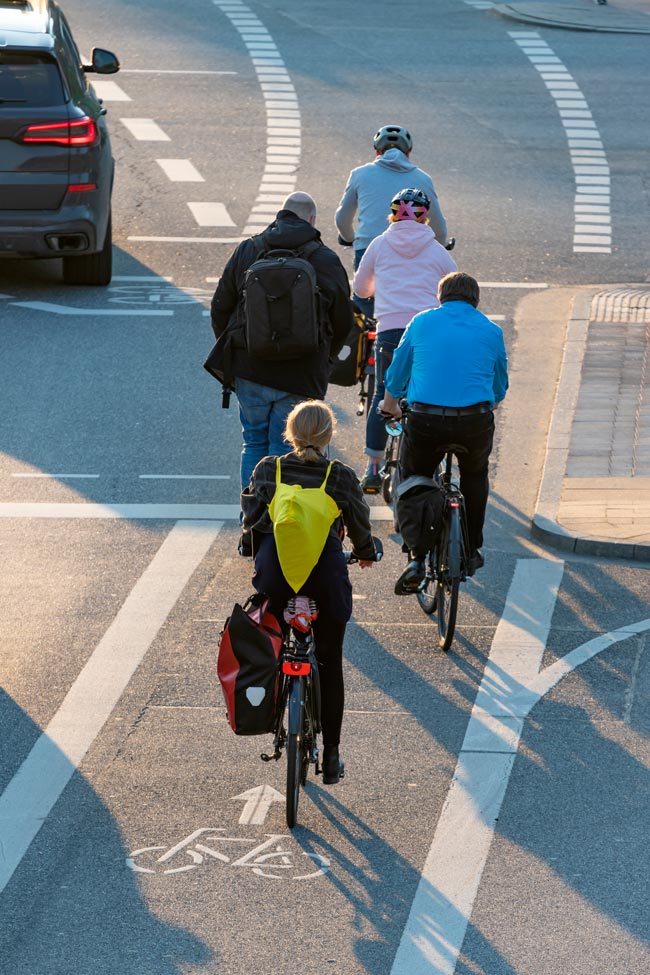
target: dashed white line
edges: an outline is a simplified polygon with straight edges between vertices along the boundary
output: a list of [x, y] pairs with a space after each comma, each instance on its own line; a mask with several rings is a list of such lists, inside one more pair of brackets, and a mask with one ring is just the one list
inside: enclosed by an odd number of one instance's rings
[[116, 82], [105, 80], [103, 81], [93, 81], [93, 87], [97, 95], [102, 101], [125, 102], [130, 102], [132, 99]]
[[188, 205], [198, 225], [206, 227], [234, 227], [235, 223], [230, 216], [224, 204], [220, 203], [198, 202], [188, 202]]
[[171, 141], [170, 138], [154, 120], [143, 118], [121, 118], [120, 120], [129, 130], [134, 137], [140, 141]]
[[157, 159], [156, 161], [170, 180], [176, 182], [204, 182], [204, 179], [189, 159]]
[[55, 473], [33, 472], [14, 472], [10, 475], [15, 478], [29, 478], [52, 479], [61, 480], [84, 479], [97, 479], [101, 476], [98, 474], [73, 474]]
[[[267, 142], [266, 165], [282, 162], [277, 158], [285, 147], [291, 147], [291, 156], [297, 167], [300, 160], [300, 117], [296, 93], [289, 74], [270, 33], [260, 19], [243, 4], [234, 4], [228, 0], [213, 0], [214, 4], [229, 20], [239, 33], [255, 68], [267, 109]], [[296, 170], [284, 170], [284, 180], [269, 180], [266, 174], [274, 171], [265, 168], [258, 195], [243, 230], [244, 236], [259, 232], [267, 226], [259, 222], [258, 204], [271, 203], [277, 204], [276, 209], [296, 187]], [[293, 114], [282, 117], [270, 111], [288, 109]], [[270, 195], [266, 192], [269, 188], [282, 190], [282, 195]]]
[[140, 474], [138, 479], [153, 480], [231, 480], [231, 475], [207, 475], [185, 474]]
[[[573, 253], [611, 253], [611, 229], [602, 221], [603, 226], [589, 226], [593, 222], [582, 219], [584, 204], [601, 204], [609, 220], [610, 192], [610, 171], [598, 128], [591, 114], [587, 101], [568, 70], [550, 47], [535, 31], [509, 31], [510, 36], [535, 67], [556, 104], [568, 143], [576, 187], [575, 198]], [[589, 164], [586, 156], [579, 154], [587, 151], [598, 153], [597, 160]]]

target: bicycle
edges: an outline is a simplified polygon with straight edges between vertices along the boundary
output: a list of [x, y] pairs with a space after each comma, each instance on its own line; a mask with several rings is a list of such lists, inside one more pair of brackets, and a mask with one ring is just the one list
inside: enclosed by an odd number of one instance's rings
[[368, 414], [374, 397], [375, 387], [375, 359], [376, 321], [363, 313], [355, 303], [354, 308], [355, 320], [360, 330], [359, 343], [357, 353], [357, 368], [360, 386], [359, 395], [359, 401], [356, 411], [357, 416]]
[[436, 613], [439, 638], [439, 648], [445, 651], [449, 649], [453, 640], [456, 624], [460, 583], [466, 580], [468, 572], [469, 549], [465, 503], [452, 470], [454, 456], [468, 452], [461, 445], [449, 443], [440, 446], [445, 453], [444, 464], [434, 476], [443, 494], [443, 510], [440, 531], [432, 549], [425, 556], [426, 575], [416, 594], [420, 606], [427, 615]]
[[321, 704], [319, 672], [315, 652], [312, 624], [319, 612], [314, 600], [308, 600], [306, 611], [300, 614], [298, 624], [296, 616], [296, 599], [290, 599], [287, 605], [288, 615], [295, 617], [286, 630], [279, 659], [280, 673], [277, 714], [273, 742], [274, 750], [271, 755], [262, 752], [261, 759], [266, 762], [279, 759], [285, 747], [287, 754], [286, 814], [287, 827], [293, 828], [297, 821], [300, 787], [306, 784], [310, 764], [314, 764], [316, 776], [321, 773], [317, 736], [321, 731]]
[[[384, 452], [384, 457], [378, 472], [382, 479], [381, 493], [387, 505], [391, 505], [396, 499], [396, 494], [400, 479], [399, 472], [399, 454], [403, 429], [400, 421], [394, 421], [390, 423], [386, 423], [385, 428], [388, 435]], [[395, 523], [396, 531], [398, 528], [397, 523]]]
[[[260, 757], [266, 762], [280, 759], [282, 752], [286, 747], [287, 759], [286, 802], [286, 820], [288, 828], [294, 828], [297, 822], [300, 788], [306, 785], [310, 764], [314, 765], [315, 775], [322, 774], [317, 738], [321, 731], [321, 704], [320, 681], [312, 625], [318, 614], [318, 608], [314, 599], [298, 596], [288, 600], [286, 616], [290, 621], [284, 635], [279, 659], [280, 681], [272, 754], [262, 753]], [[383, 554], [382, 542], [373, 536], [376, 552], [376, 561], [380, 561]], [[347, 564], [359, 563], [359, 559], [352, 551], [345, 551]], [[344, 778], [343, 767], [339, 777]]]

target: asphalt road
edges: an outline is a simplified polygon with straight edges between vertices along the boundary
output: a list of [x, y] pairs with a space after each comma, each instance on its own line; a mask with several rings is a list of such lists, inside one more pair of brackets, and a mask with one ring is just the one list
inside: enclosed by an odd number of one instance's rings
[[[1, 968], [16, 975], [295, 974], [627, 975], [650, 966], [648, 816], [649, 582], [647, 568], [554, 554], [531, 539], [530, 530], [570, 301], [576, 286], [648, 281], [648, 38], [529, 28], [457, 0], [428, 4], [276, 2], [254, 5], [203, 0], [193, 4], [66, 1], [65, 8], [81, 48], [104, 46], [117, 52], [124, 69], [103, 89], [117, 167], [114, 201], [115, 277], [109, 289], [64, 288], [57, 263], [0, 264], [0, 830]], [[351, 168], [368, 160], [373, 131], [393, 119], [413, 128], [415, 161], [432, 173], [456, 245], [457, 264], [483, 282], [481, 308], [503, 326], [511, 361], [511, 392], [498, 418], [484, 568], [462, 591], [457, 639], [447, 656], [435, 649], [435, 627], [412, 601], [391, 595], [403, 559], [389, 520], [375, 522], [387, 552], [382, 566], [354, 574], [355, 612], [346, 637], [345, 779], [335, 788], [309, 783], [293, 833], [283, 825], [284, 764], [260, 763], [267, 739], [236, 739], [228, 729], [215, 673], [217, 636], [232, 605], [250, 592], [250, 564], [236, 553], [240, 436], [235, 405], [223, 412], [217, 387], [200, 366], [212, 343], [206, 308], [234, 239], [270, 215], [292, 183], [316, 197], [323, 239], [334, 247], [333, 214]], [[362, 472], [363, 428], [354, 390], [329, 390], [339, 419], [336, 453]], [[573, 208], [585, 148], [610, 171], [611, 184], [594, 181], [600, 200]], [[611, 243], [578, 244], [577, 213], [611, 218]], [[567, 120], [586, 119], [589, 112], [603, 150], [570, 143]], [[567, 108], [535, 58], [555, 64], [578, 108]], [[267, 786], [256, 813], [246, 792]], [[594, 655], [579, 648], [610, 633]]]

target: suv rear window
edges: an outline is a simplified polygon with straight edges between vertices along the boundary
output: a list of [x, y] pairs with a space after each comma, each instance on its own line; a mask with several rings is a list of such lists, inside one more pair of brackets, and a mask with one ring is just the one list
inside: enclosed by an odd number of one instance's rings
[[26, 54], [8, 51], [0, 51], [0, 105], [14, 103], [37, 107], [43, 107], [64, 104], [66, 100], [58, 67], [54, 61], [36, 54]]

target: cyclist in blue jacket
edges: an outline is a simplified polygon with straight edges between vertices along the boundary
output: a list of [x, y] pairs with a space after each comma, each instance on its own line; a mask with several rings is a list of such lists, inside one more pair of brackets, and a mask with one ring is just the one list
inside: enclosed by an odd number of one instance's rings
[[[399, 399], [405, 396], [409, 404], [400, 459], [402, 479], [415, 474], [431, 477], [445, 454], [439, 446], [455, 442], [468, 451], [459, 455], [460, 489], [465, 497], [470, 551], [469, 563], [470, 575], [483, 565], [483, 527], [489, 491], [488, 466], [494, 435], [494, 410], [505, 397], [508, 386], [507, 356], [501, 328], [478, 311], [479, 285], [473, 277], [462, 272], [453, 272], [440, 280], [438, 291], [441, 307], [420, 313], [412, 319], [402, 337], [385, 378], [386, 395], [379, 407], [385, 412], [400, 418]], [[425, 576], [425, 566], [420, 558], [412, 557], [395, 590], [413, 591]]]

